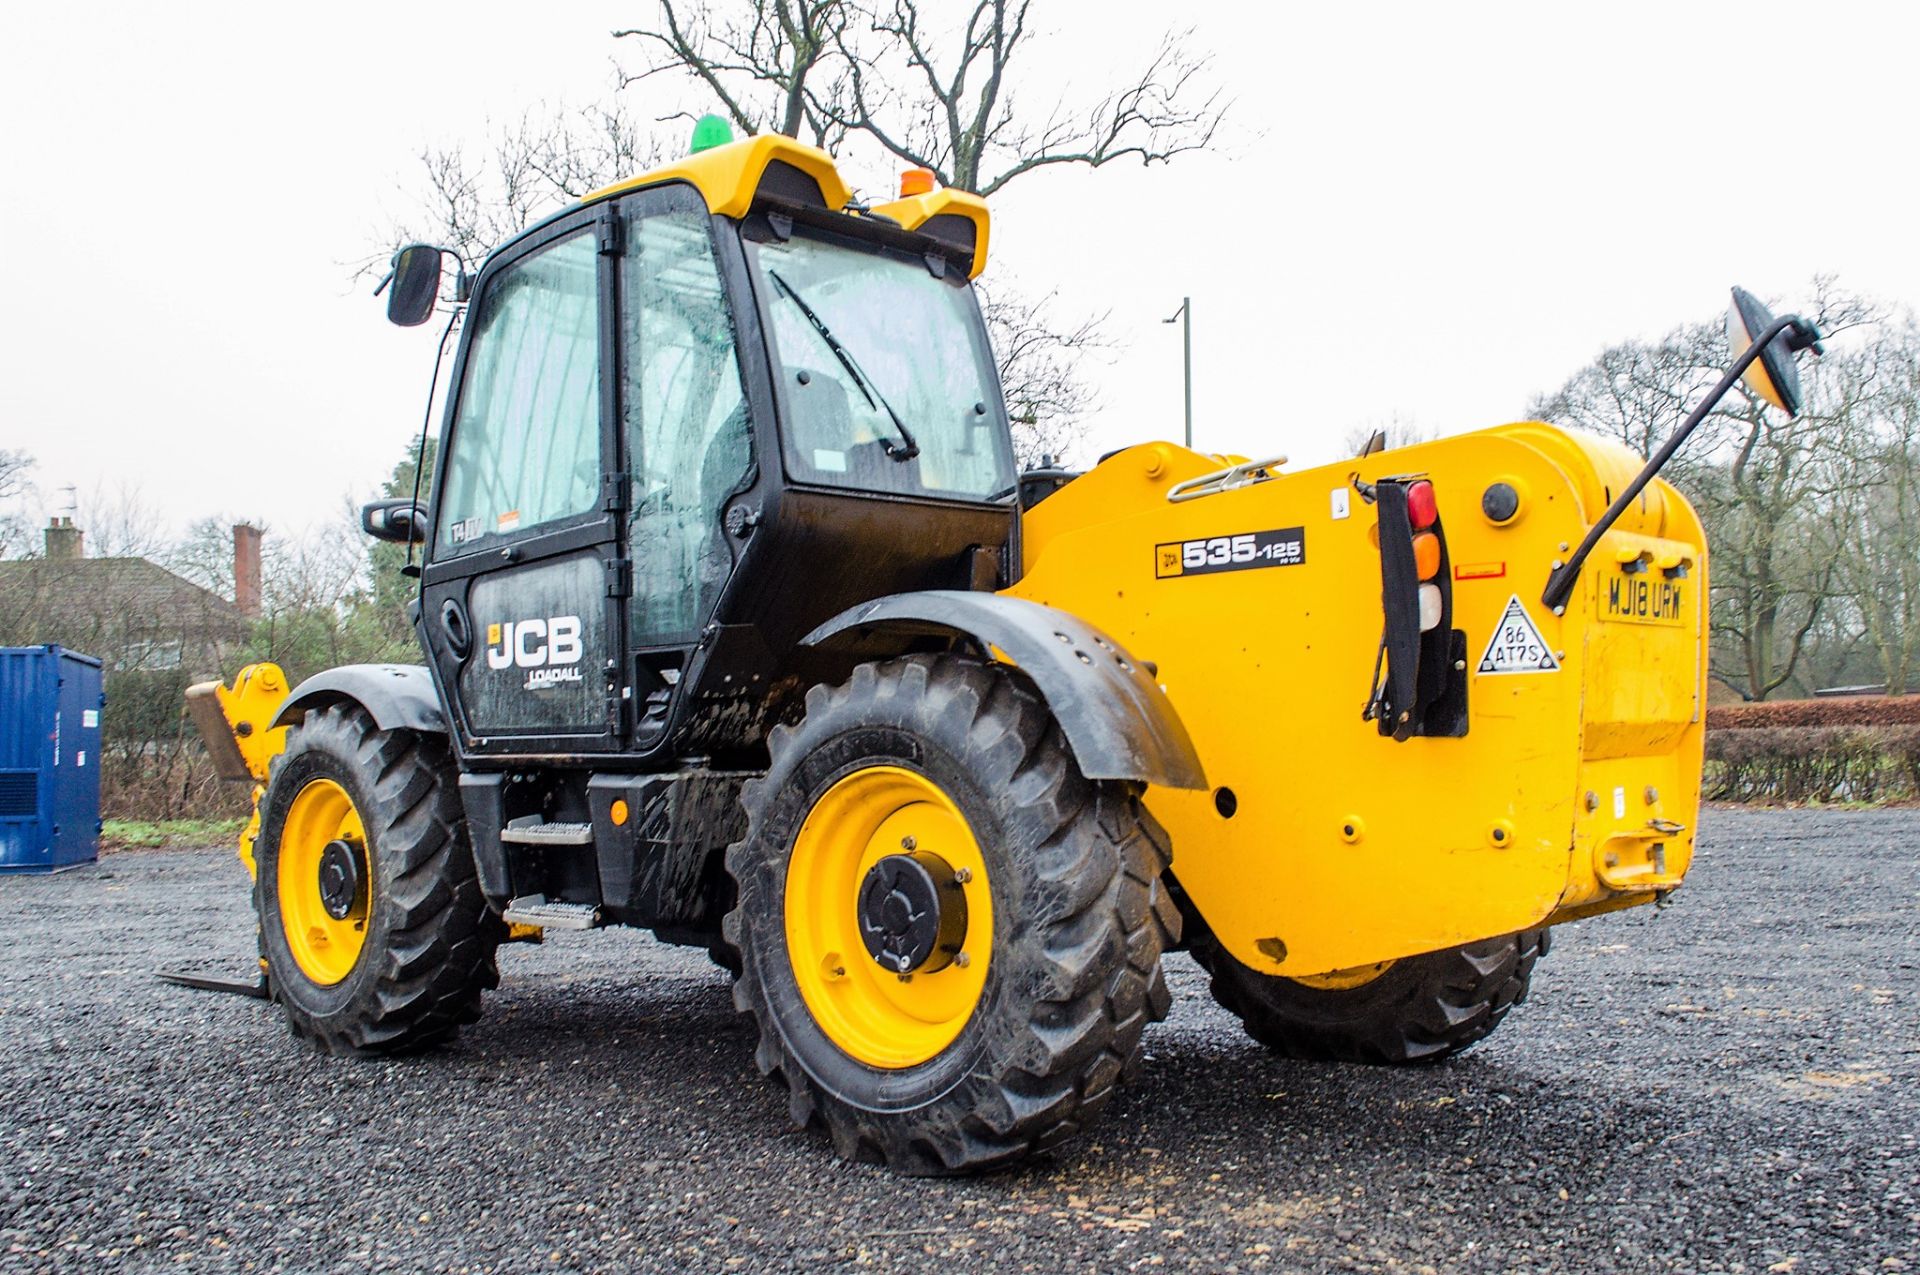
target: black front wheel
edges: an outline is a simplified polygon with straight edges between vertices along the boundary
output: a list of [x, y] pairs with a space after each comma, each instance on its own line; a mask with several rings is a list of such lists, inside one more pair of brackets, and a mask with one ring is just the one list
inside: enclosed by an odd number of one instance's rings
[[1137, 1064], [1143, 1028], [1169, 1007], [1158, 958], [1178, 935], [1178, 914], [1161, 880], [1169, 858], [1167, 838], [1143, 806], [1138, 785], [1085, 779], [1045, 704], [1015, 671], [947, 654], [860, 666], [845, 685], [811, 691], [802, 723], [773, 731], [769, 774], [746, 788], [749, 833], [727, 853], [739, 895], [724, 932], [741, 959], [735, 1002], [759, 1024], [758, 1066], [784, 1079], [796, 1122], [825, 1124], [840, 1154], [917, 1175], [981, 1171], [1055, 1144], [1085, 1128]]
[[457, 790], [457, 774], [443, 738], [406, 730], [381, 731], [361, 708], [336, 703], [311, 712], [290, 731], [286, 750], [274, 760], [261, 804], [261, 831], [256, 844], [255, 902], [270, 983], [294, 1034], [333, 1054], [390, 1054], [424, 1049], [446, 1039], [478, 1016], [481, 994], [498, 983], [494, 951], [506, 932], [481, 895]]

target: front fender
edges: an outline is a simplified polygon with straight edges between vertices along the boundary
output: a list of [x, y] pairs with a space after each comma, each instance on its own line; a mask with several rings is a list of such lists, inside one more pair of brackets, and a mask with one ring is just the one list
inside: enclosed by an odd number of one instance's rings
[[336, 702], [354, 702], [367, 710], [380, 730], [409, 729], [426, 733], [448, 734], [448, 727], [429, 672], [424, 666], [388, 664], [343, 666], [319, 673], [303, 681], [293, 690], [273, 720], [274, 727], [300, 722], [308, 711]]
[[1174, 708], [1151, 674], [1113, 639], [1068, 612], [1022, 599], [984, 592], [924, 591], [882, 597], [845, 611], [801, 639], [804, 646], [870, 643], [875, 636], [962, 634], [1031, 679], [1061, 727], [1083, 774], [1090, 779], [1132, 780], [1163, 787], [1201, 789], [1207, 786], [1197, 751]]

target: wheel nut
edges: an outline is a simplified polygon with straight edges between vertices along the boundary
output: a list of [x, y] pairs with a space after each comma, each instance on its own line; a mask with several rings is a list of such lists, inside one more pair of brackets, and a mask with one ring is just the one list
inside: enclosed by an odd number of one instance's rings
[[917, 848], [917, 843], [915, 837], [908, 835], [901, 838], [900, 844], [902, 849], [907, 851], [911, 851]]
[[954, 872], [954, 880], [958, 883], [963, 885], [971, 881], [972, 877], [971, 870], [965, 867], [961, 867]]
[[962, 950], [954, 956], [954, 964], [958, 967], [963, 969], [969, 967], [971, 963], [970, 954]]

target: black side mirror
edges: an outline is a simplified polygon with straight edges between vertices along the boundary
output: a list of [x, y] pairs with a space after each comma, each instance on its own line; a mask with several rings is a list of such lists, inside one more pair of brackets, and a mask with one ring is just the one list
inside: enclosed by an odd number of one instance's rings
[[438, 297], [442, 271], [442, 249], [426, 244], [416, 243], [404, 246], [395, 253], [389, 278], [388, 315], [390, 322], [402, 326], [418, 326], [431, 316]]
[[424, 543], [426, 536], [425, 512], [410, 498], [403, 497], [372, 502], [363, 506], [361, 512], [361, 526], [366, 535], [379, 540], [400, 543]]
[[[1794, 354], [1810, 347], [1817, 356], [1823, 352], [1818, 331], [1812, 324], [1796, 319], [1791, 327], [1774, 337], [1745, 370], [1743, 378], [1750, 389], [1766, 402], [1792, 416], [1798, 414], [1804, 401]], [[1738, 359], [1774, 324], [1774, 317], [1764, 304], [1744, 288], [1734, 287], [1728, 319], [1728, 336], [1731, 356]]]

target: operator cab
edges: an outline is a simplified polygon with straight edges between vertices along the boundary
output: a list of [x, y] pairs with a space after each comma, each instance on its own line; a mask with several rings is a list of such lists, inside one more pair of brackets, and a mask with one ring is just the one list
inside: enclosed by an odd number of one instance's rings
[[[781, 136], [709, 148], [680, 163], [597, 193], [500, 247], [472, 282], [428, 509], [397, 501], [368, 509], [369, 532], [424, 541], [419, 632], [463, 756], [485, 768], [562, 754], [613, 754], [605, 764], [666, 771], [688, 758], [751, 767], [762, 759], [765, 733], [813, 683], [842, 677], [846, 660], [800, 646], [811, 629], [855, 604], [908, 590], [994, 588], [1006, 584], [1015, 462], [995, 364], [971, 278], [985, 263], [987, 210], [970, 194], [929, 190], [870, 211], [856, 205], [825, 154]], [[397, 254], [388, 314], [398, 323], [424, 322], [437, 298], [440, 251], [416, 244]]]

